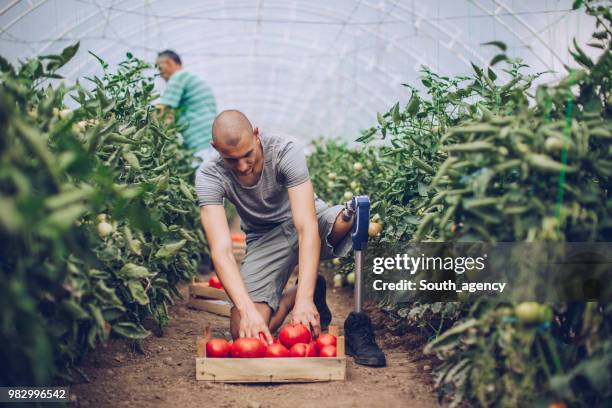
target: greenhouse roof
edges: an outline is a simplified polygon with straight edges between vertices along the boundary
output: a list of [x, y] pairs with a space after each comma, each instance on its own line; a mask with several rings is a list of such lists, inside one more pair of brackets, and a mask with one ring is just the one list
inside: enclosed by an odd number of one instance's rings
[[216, 97], [219, 110], [233, 108], [242, 110], [262, 129], [274, 129], [308, 140], [322, 135], [353, 140], [360, 130], [374, 125], [377, 111], [385, 111], [397, 101], [407, 102], [410, 92], [402, 83], [420, 87], [419, 71], [424, 64], [442, 75], [468, 74], [472, 70], [470, 62], [485, 66], [499, 50], [483, 43], [495, 40], [506, 42], [508, 56], [521, 58], [536, 71], [556, 71], [545, 78], [550, 81], [564, 72], [564, 65], [574, 65], [567, 51], [574, 37], [583, 44], [589, 37], [595, 26], [582, 11], [571, 11], [572, 1], [481, 0], [393, 1], [281, 1], [277, 0], [239, 1], [183, 1], [59, 0], [0, 0], [0, 54], [14, 63], [29, 56], [56, 52], [77, 41], [82, 42], [79, 54], [61, 71], [68, 81], [101, 73], [101, 66], [87, 51], [91, 51], [113, 65], [122, 60], [128, 51], [153, 63], [158, 51], [169, 48], [181, 54], [185, 69], [198, 75], [210, 84]]

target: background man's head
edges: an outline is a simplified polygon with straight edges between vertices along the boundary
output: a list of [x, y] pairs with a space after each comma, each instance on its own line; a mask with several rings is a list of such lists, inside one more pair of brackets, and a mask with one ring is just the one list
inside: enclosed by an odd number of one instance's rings
[[213, 123], [212, 132], [212, 141], [211, 143], [228, 165], [241, 176], [245, 176], [249, 175], [253, 172], [255, 165], [262, 157], [260, 149], [259, 132], [258, 128], [253, 128], [252, 124], [244, 114], [237, 110], [225, 110], [218, 115]]
[[178, 54], [171, 50], [164, 50], [159, 53], [156, 62], [159, 71], [162, 78], [167, 81], [174, 73], [182, 68], [182, 63], [180, 58]]

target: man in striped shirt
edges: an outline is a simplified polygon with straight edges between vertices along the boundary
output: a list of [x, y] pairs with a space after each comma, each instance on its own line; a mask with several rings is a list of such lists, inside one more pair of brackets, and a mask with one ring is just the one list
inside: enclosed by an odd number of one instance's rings
[[195, 156], [207, 161], [215, 154], [215, 150], [210, 146], [212, 125], [217, 113], [215, 98], [209, 86], [202, 80], [193, 74], [188, 72], [183, 69], [181, 60], [178, 54], [170, 50], [165, 50], [158, 54], [156, 63], [162, 78], [168, 82], [161, 98], [159, 108], [163, 115], [170, 107], [175, 113], [178, 125], [182, 127], [182, 136], [187, 147], [196, 151]]

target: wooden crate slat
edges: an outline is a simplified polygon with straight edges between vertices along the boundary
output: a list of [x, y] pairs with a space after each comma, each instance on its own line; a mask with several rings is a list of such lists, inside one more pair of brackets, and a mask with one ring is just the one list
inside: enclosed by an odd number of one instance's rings
[[210, 287], [208, 283], [200, 283], [196, 282], [189, 285], [190, 295], [194, 296], [211, 299], [215, 299], [227, 301], [231, 301], [225, 290]]
[[209, 300], [192, 297], [188, 301], [188, 306], [195, 309], [209, 312], [217, 314], [228, 317], [231, 315], [231, 303], [220, 300]]
[[225, 382], [232, 383], [274, 382], [310, 382], [341, 381], [346, 379], [346, 358], [269, 358], [247, 359], [219, 358], [196, 358], [196, 380]]

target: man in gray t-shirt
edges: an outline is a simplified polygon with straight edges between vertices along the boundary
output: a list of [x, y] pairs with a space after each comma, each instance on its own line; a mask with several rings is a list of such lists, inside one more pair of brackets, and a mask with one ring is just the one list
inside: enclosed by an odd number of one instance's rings
[[[351, 214], [341, 206], [330, 207], [314, 195], [302, 147], [293, 139], [260, 133], [240, 111], [230, 110], [218, 115], [213, 125], [211, 145], [218, 151], [220, 157], [201, 166], [196, 173], [196, 186], [202, 221], [217, 274], [233, 303], [230, 324], [232, 337], [257, 337], [262, 332], [271, 343], [271, 335], [291, 312], [292, 322], [306, 324], [317, 336], [323, 323], [328, 325], [331, 315], [323, 322], [325, 303], [323, 286], [323, 300], [317, 294], [321, 278], [317, 277], [319, 260], [346, 255], [351, 247], [349, 232], [352, 226]], [[239, 269], [233, 257], [229, 229], [223, 206], [223, 199], [228, 199], [234, 204], [241, 219], [241, 225], [247, 236], [246, 255]], [[299, 280], [296, 288], [282, 292], [295, 265], [299, 266]]]

